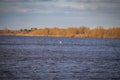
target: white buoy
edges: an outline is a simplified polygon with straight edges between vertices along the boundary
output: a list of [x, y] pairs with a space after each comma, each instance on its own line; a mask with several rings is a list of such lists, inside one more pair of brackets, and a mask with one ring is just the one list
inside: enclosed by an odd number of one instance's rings
[[60, 44], [62, 44], [62, 41], [59, 41]]

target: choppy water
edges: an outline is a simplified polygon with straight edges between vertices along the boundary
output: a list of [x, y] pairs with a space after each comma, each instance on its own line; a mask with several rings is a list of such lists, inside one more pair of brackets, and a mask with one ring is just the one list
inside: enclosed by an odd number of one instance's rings
[[35, 37], [0, 37], [0, 80], [120, 80], [120, 39], [100, 39], [76, 38], [65, 38]]

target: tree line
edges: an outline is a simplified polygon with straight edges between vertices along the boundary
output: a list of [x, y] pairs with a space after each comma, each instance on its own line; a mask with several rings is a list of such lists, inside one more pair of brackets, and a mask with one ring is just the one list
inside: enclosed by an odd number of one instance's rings
[[6, 29], [0, 30], [0, 35], [3, 36], [47, 36], [62, 37], [69, 37], [84, 38], [120, 38], [120, 27], [115, 27], [107, 29], [106, 29], [102, 27], [98, 27], [91, 29], [87, 27], [83, 26], [79, 27], [75, 27], [61, 28], [56, 27], [52, 28], [46, 28], [48, 27], [44, 28], [41, 28], [37, 29], [39, 28], [24, 29], [16, 30], [12, 30]]

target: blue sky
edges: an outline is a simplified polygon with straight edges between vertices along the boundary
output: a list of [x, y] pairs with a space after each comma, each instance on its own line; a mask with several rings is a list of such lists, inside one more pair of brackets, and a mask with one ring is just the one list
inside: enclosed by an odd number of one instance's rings
[[8, 28], [11, 29], [17, 29], [26, 28], [30, 29], [32, 27], [42, 28], [47, 27], [58, 27], [62, 28], [73, 27], [86, 26], [92, 28], [99, 26], [102, 26], [106, 28], [113, 27], [120, 27], [120, 0], [0, 0], [0, 29]]

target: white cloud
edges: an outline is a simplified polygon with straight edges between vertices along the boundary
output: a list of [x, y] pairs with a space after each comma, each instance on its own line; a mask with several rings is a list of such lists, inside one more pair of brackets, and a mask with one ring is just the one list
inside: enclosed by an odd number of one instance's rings
[[117, 3], [120, 2], [120, 0], [66, 0], [66, 1], [79, 2], [94, 2], [92, 3], [96, 2], [94, 3], [99, 2], [108, 2], [112, 3], [113, 2]]
[[66, 4], [59, 4], [61, 5], [56, 5], [56, 7], [63, 8], [69, 8], [78, 9], [82, 10], [80, 9], [85, 9], [85, 6], [83, 5], [78, 5], [72, 4], [74, 5]]
[[[71, 11], [90, 10], [94, 10], [105, 9], [107, 10], [108, 8], [108, 11], [112, 9], [114, 9], [119, 10], [120, 6], [119, 7], [119, 3], [83, 3], [84, 2], [90, 1], [93, 2], [103, 1], [104, 0], [67, 0], [69, 1], [65, 0], [67, 1], [63, 0], [45, 0], [47, 2], [42, 2], [43, 0], [35, 0], [40, 2], [33, 2], [33, 0], [27, 0], [28, 2], [12, 3], [8, 3], [2, 2], [2, 6], [0, 6], [0, 12], [11, 13], [41, 13], [50, 14], [55, 12], [68, 13], [73, 12]], [[11, 1], [18, 1], [16, 0], [10, 0]], [[74, 1], [79, 1], [78, 3]], [[8, 0], [4, 0], [4, 1], [8, 1]], [[108, 0], [106, 1], [110, 1], [112, 0]], [[82, 1], [82, 2], [81, 4], [80, 1]], [[119, 0], [115, 0], [117, 1]], [[51, 1], [53, 2], [50, 2]]]

